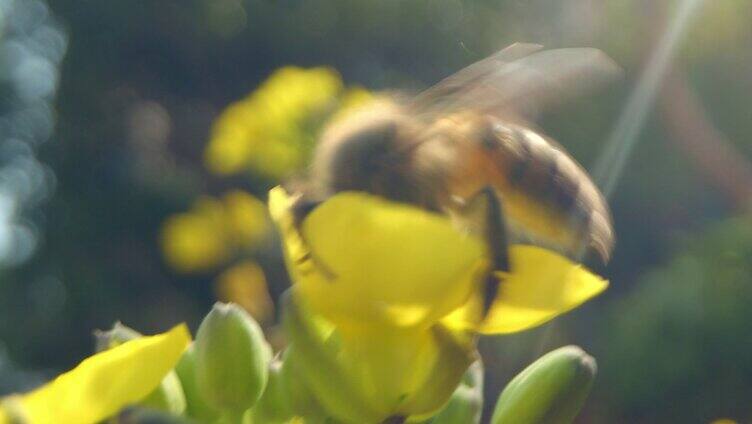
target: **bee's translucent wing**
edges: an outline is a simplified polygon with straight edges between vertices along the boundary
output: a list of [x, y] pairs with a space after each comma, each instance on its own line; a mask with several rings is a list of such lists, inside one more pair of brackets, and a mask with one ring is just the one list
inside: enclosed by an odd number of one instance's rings
[[531, 120], [539, 113], [555, 105], [594, 90], [613, 80], [621, 74], [619, 66], [600, 50], [592, 48], [569, 48], [541, 51], [542, 46], [531, 44], [515, 44], [495, 54], [463, 69], [417, 96], [414, 104], [420, 111], [431, 112], [471, 109], [499, 115], [508, 114]]
[[472, 64], [464, 68], [424, 91], [414, 98], [413, 102], [417, 108], [425, 110], [450, 102], [468, 89], [477, 85], [490, 78], [492, 74], [500, 69], [505, 65], [525, 57], [544, 48], [539, 44], [515, 43], [486, 58]]

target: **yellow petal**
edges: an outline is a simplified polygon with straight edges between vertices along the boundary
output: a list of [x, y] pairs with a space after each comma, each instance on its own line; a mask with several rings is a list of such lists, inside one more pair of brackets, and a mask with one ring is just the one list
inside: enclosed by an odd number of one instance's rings
[[[510, 249], [510, 257], [511, 273], [497, 273], [501, 281], [498, 295], [485, 319], [478, 327], [478, 332], [486, 334], [498, 334], [518, 332], [540, 325], [572, 309], [605, 290], [609, 283], [581, 266], [556, 253], [540, 247], [525, 245], [512, 245]], [[445, 324], [451, 327], [472, 328], [479, 314], [481, 302], [480, 296], [477, 296], [464, 307], [456, 311], [444, 320]]]
[[288, 262], [299, 291], [312, 309], [339, 325], [349, 322], [371, 323], [382, 322], [403, 326], [429, 324], [464, 304], [474, 291], [478, 277], [487, 267], [482, 240], [459, 233], [447, 218], [413, 207], [385, 200], [365, 193], [345, 192], [333, 196], [310, 213], [302, 224], [302, 235], [297, 233], [287, 209], [290, 201], [281, 189], [276, 189], [269, 195], [272, 214], [282, 229]]
[[475, 360], [474, 336], [451, 332], [437, 324], [430, 329], [399, 327], [369, 323], [356, 326], [337, 326], [315, 314], [298, 301], [297, 285], [291, 291], [291, 295], [283, 300], [284, 322], [293, 348], [287, 357], [293, 356], [301, 379], [312, 388], [313, 394], [333, 416], [348, 422], [380, 422], [391, 415], [405, 415], [424, 414], [437, 409], [449, 398], [470, 363]]
[[126, 406], [136, 403], [155, 389], [165, 376], [175, 365], [191, 340], [186, 325], [182, 324], [167, 332], [159, 335], [137, 339], [87, 358], [74, 369], [61, 375], [51, 382], [19, 398], [19, 402], [27, 422], [38, 424], [51, 424], [55, 423], [78, 424], [94, 423], [113, 415]]
[[458, 384], [467, 368], [474, 360], [475, 345], [473, 339], [459, 334], [452, 334], [439, 324], [427, 330], [412, 328], [369, 325], [356, 328], [339, 328], [336, 357], [340, 366], [362, 391], [365, 397], [380, 410], [393, 415], [413, 415], [434, 412], [446, 402]]
[[[408, 396], [412, 397], [421, 387], [421, 383], [428, 379], [439, 354], [439, 345], [432, 332], [419, 329], [373, 326], [353, 328], [338, 333], [341, 337], [337, 359], [347, 375], [360, 387], [365, 396], [383, 412], [396, 412]], [[445, 364], [447, 369], [454, 364]]]

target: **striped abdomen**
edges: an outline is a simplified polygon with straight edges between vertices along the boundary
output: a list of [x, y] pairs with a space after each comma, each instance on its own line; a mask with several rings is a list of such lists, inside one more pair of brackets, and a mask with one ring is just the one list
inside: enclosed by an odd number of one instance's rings
[[604, 262], [608, 262], [613, 244], [613, 234], [610, 213], [604, 198], [585, 171], [560, 146], [527, 128], [493, 118], [486, 118], [472, 121], [456, 134], [463, 139], [454, 145], [459, 149], [450, 184], [452, 194], [467, 198], [486, 186], [493, 186], [501, 196], [505, 216], [515, 242], [527, 242], [557, 248], [573, 258], [592, 250], [596, 252]]

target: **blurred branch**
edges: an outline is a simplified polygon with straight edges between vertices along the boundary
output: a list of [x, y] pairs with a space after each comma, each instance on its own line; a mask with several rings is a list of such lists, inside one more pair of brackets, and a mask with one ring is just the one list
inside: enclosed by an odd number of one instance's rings
[[746, 210], [751, 207], [752, 193], [752, 165], [724, 134], [719, 131], [709, 119], [697, 95], [687, 79], [685, 72], [675, 69], [664, 81], [658, 104], [658, 110], [663, 116], [669, 140], [676, 149], [687, 157], [707, 180], [732, 202], [736, 210]]
[[[752, 165], [727, 137], [716, 128], [707, 115], [700, 99], [688, 80], [685, 70], [676, 66], [664, 77], [656, 106], [657, 110], [662, 116], [665, 129], [670, 143], [678, 152], [688, 158], [693, 166], [699, 171], [703, 178], [716, 188], [732, 203], [734, 208], [739, 211], [748, 210], [752, 205]], [[642, 4], [648, 37], [645, 46], [646, 55], [659, 39], [669, 22], [670, 2], [644, 0]], [[707, 2], [701, 6], [700, 14], [713, 3]]]

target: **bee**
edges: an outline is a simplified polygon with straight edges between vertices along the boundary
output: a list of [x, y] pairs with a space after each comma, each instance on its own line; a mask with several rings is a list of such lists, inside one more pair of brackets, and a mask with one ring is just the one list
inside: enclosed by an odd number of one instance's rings
[[619, 67], [599, 50], [588, 48], [544, 50], [538, 45], [517, 43], [463, 69], [414, 97], [406, 99], [395, 96], [373, 104], [329, 125], [325, 130], [314, 152], [308, 189], [294, 208], [300, 219], [319, 202], [338, 192], [354, 190], [366, 192], [466, 220], [468, 229], [484, 235], [496, 270], [509, 270], [506, 246], [510, 243], [529, 243], [554, 249], [579, 260], [583, 253], [594, 252], [605, 264], [609, 259], [614, 241], [610, 211], [605, 199], [586, 172], [561, 146], [531, 124], [539, 113], [573, 96], [603, 85], [619, 74]]

